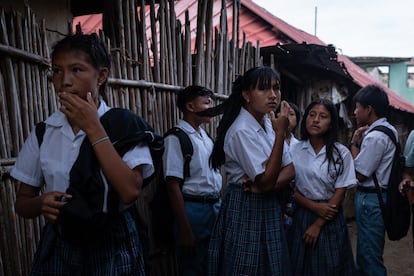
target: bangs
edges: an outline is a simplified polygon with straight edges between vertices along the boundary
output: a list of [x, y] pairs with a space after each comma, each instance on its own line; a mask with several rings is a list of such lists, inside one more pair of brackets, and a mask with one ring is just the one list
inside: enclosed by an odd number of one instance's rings
[[280, 78], [278, 74], [272, 69], [268, 67], [260, 67], [250, 73], [253, 73], [249, 76], [247, 81], [250, 83], [249, 88], [252, 89], [267, 90], [265, 89], [275, 88], [279, 89], [280, 87]]
[[260, 90], [265, 90], [273, 88], [275, 88], [279, 89], [280, 87], [280, 85], [279, 80], [274, 77], [268, 76], [264, 76], [260, 78], [259, 78], [256, 84], [256, 88]]

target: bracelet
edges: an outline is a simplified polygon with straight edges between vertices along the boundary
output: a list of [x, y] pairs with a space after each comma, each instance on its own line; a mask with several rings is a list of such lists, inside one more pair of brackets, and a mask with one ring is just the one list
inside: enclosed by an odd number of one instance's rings
[[92, 147], [93, 147], [98, 144], [102, 142], [111, 139], [107, 136], [103, 136], [105, 137], [100, 138], [94, 142], [92, 143]]
[[355, 142], [351, 142], [351, 144], [349, 145], [354, 146], [359, 149], [360, 148], [360, 144]]

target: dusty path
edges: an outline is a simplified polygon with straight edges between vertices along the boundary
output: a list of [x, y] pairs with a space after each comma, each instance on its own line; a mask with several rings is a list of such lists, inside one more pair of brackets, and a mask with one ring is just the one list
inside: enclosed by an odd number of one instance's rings
[[[411, 234], [411, 228], [408, 235], [408, 236], [399, 241], [390, 241], [386, 239], [384, 254], [384, 260], [388, 271], [388, 275], [393, 276], [414, 276], [414, 252], [412, 247], [413, 241]], [[355, 221], [351, 221], [353, 222], [348, 223], [348, 227], [352, 245], [354, 250], [354, 257], [355, 255], [356, 237], [357, 231]]]

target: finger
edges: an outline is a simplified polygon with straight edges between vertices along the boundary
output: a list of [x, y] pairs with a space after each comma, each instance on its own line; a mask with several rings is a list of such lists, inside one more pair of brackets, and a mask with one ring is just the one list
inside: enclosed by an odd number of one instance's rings
[[313, 249], [314, 247], [315, 249], [316, 243], [316, 238], [313, 238], [311, 244]]
[[49, 206], [42, 208], [42, 214], [46, 217], [52, 218], [53, 217], [57, 218], [59, 214], [60, 213], [58, 208], [54, 207], [50, 207]]
[[285, 116], [287, 116], [288, 113], [290, 108], [287, 102], [285, 101], [283, 101], [281, 102], [280, 115]]
[[92, 94], [91, 92], [88, 92], [86, 96], [86, 99], [89, 104], [94, 105], [95, 105], [95, 103], [93, 99]]
[[65, 94], [68, 94], [66, 93], [61, 93], [61, 96], [59, 97], [59, 101], [61, 105], [60, 110], [66, 114], [68, 112], [73, 109], [73, 105], [69, 99]]
[[277, 118], [275, 116], [275, 112], [274, 111], [270, 111], [269, 114], [271, 120], [275, 120]]

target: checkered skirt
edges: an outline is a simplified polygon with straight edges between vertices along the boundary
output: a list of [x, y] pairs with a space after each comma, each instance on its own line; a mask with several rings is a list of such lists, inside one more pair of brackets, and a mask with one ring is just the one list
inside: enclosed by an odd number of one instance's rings
[[317, 243], [314, 248], [306, 246], [302, 238], [307, 228], [317, 219], [317, 215], [308, 209], [298, 206], [293, 219], [292, 232], [292, 238], [290, 242], [290, 252], [292, 263], [292, 267], [293, 275], [325, 275], [329, 276], [352, 275], [356, 274], [351, 245], [346, 224], [345, 219], [341, 210], [333, 221], [326, 224], [321, 231]]
[[81, 275], [145, 275], [142, 247], [138, 235], [136, 224], [130, 213], [126, 211], [112, 221], [109, 229], [103, 229], [103, 238], [90, 243], [74, 244], [63, 239], [57, 234], [56, 227], [50, 223], [46, 224], [43, 231], [33, 263], [31, 275], [68, 275], [68, 276]]
[[283, 225], [280, 206], [275, 193], [259, 194], [243, 192], [240, 184], [229, 184], [226, 189], [221, 208], [210, 240], [208, 270], [208, 275], [291, 275], [290, 264], [286, 238]]

